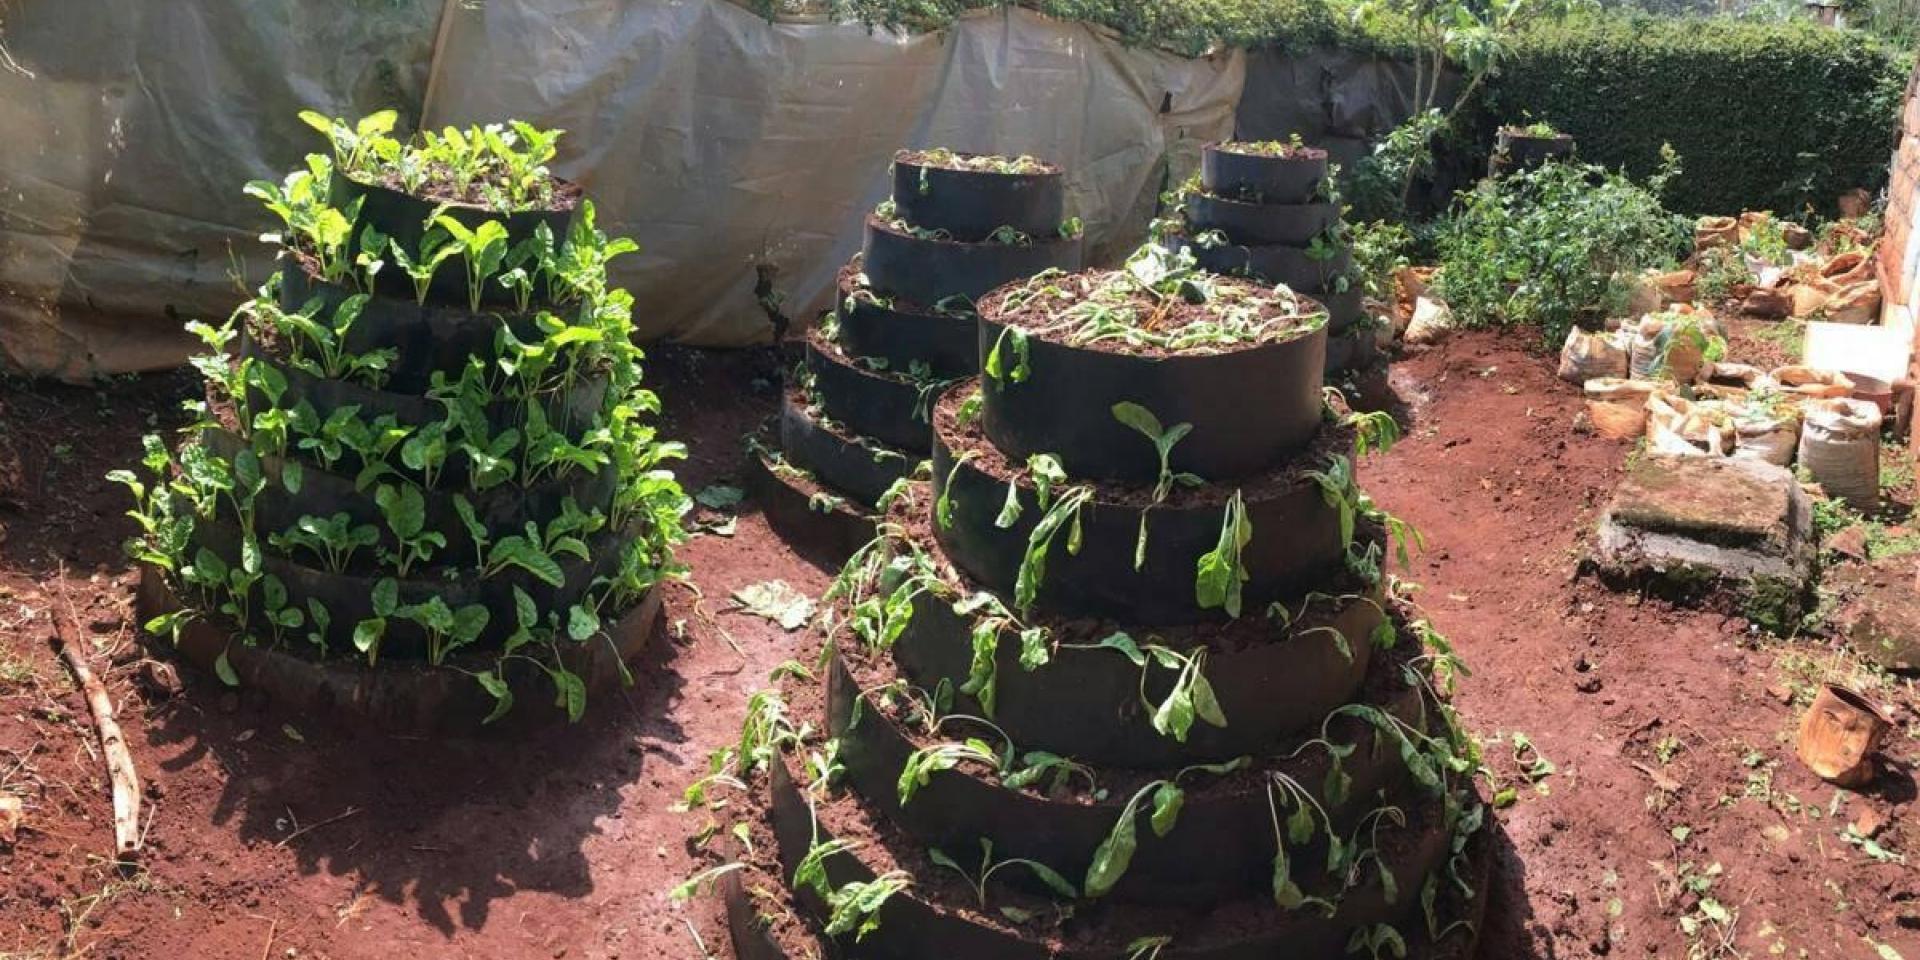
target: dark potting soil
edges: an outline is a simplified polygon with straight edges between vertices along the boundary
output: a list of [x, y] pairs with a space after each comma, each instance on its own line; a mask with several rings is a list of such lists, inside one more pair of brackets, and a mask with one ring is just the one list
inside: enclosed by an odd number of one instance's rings
[[[1031, 282], [1022, 280], [997, 289], [981, 299], [978, 308], [981, 317], [1027, 331], [1030, 336], [1080, 349], [1152, 357], [1210, 355], [1235, 352], [1305, 336], [1313, 331], [1305, 322], [1316, 313], [1324, 317], [1324, 309], [1303, 296], [1294, 303], [1307, 311], [1289, 310], [1282, 299], [1260, 313], [1260, 320], [1296, 315], [1300, 322], [1274, 327], [1255, 340], [1239, 343], [1202, 345], [1176, 350], [1153, 344], [1107, 339], [1081, 344], [1068, 343], [1070, 328], [1059, 323], [1057, 311], [1079, 302], [1089, 289], [1096, 289], [1125, 271], [1086, 271], [1057, 278], [1052, 282], [1073, 295], [1071, 302], [1048, 296], [1032, 297], [1016, 310], [1008, 310], [1006, 300]], [[1123, 300], [1102, 300], [1110, 306], [1131, 310], [1134, 316], [1148, 318], [1139, 327], [1155, 333], [1165, 333], [1216, 319], [1206, 304], [1195, 304], [1177, 296], [1159, 300], [1134, 288]], [[1212, 279], [1216, 289], [1226, 288], [1249, 296], [1275, 297], [1275, 289], [1243, 278], [1216, 275]]]
[[[920, 150], [903, 150], [895, 153], [894, 162], [966, 173], [1032, 177], [1047, 174], [1058, 174], [1063, 170], [1058, 164], [1032, 157], [1012, 157], [943, 151], [939, 153]], [[1017, 162], [1024, 169], [1004, 170], [997, 167]]]
[[[1320, 429], [1310, 444], [1288, 462], [1235, 485], [1213, 484], [1191, 487], [1176, 483], [1160, 506], [1186, 509], [1225, 505], [1237, 489], [1249, 501], [1279, 496], [1303, 483], [1313, 482], [1306, 474], [1325, 468], [1332, 456], [1352, 454], [1353, 429], [1344, 425], [1326, 424]], [[980, 419], [962, 425], [957, 408], [975, 387], [974, 381], [964, 381], [947, 390], [934, 405], [933, 418], [936, 440], [947, 445], [956, 459], [971, 451], [967, 465], [1002, 483], [1017, 479], [1025, 486], [1032, 486], [1030, 471], [1024, 464], [1015, 465], [986, 438]], [[1065, 485], [1090, 485], [1095, 491], [1095, 504], [1111, 504], [1137, 509], [1154, 505], [1152, 484], [1125, 485], [1109, 481], [1087, 480], [1070, 476]]]
[[1282, 141], [1225, 141], [1214, 145], [1215, 149], [1221, 152], [1247, 156], [1286, 159], [1325, 159], [1328, 155], [1327, 151], [1321, 148]]
[[[851, 293], [862, 291], [873, 292], [870, 285], [859, 282], [858, 278], [864, 274], [861, 261], [863, 255], [857, 252], [854, 257], [838, 271], [836, 288], [843, 297]], [[927, 304], [922, 304], [902, 296], [896, 295], [884, 298], [885, 309], [901, 314], [925, 316], [940, 316], [942, 312]], [[952, 316], [967, 316], [972, 313], [970, 308], [950, 311]]]
[[806, 332], [807, 339], [824, 358], [840, 366], [849, 368], [858, 375], [885, 380], [910, 388], [918, 388], [918, 382], [906, 372], [889, 369], [876, 369], [845, 352], [836, 340], [829, 338], [823, 330], [817, 327]]
[[[353, 177], [363, 184], [375, 185], [433, 202], [473, 208], [504, 216], [510, 213], [537, 212], [561, 212], [576, 209], [585, 193], [580, 185], [558, 177], [547, 178], [552, 187], [550, 200], [543, 206], [525, 206], [506, 211], [498, 210], [489, 203], [483, 188], [491, 182], [481, 178], [470, 182], [463, 193], [455, 189], [451, 168], [443, 164], [435, 164], [427, 169], [427, 175], [418, 192], [409, 191], [397, 173], [389, 173], [376, 182]], [[492, 184], [504, 190], [505, 185]]]

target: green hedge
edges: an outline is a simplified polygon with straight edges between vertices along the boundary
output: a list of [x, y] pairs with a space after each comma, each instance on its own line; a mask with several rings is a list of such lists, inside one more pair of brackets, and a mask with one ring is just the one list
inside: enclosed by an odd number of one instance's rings
[[[1644, 177], [1658, 168], [1660, 144], [1671, 141], [1686, 166], [1667, 199], [1669, 208], [1692, 213], [1732, 213], [1751, 207], [1797, 212], [1809, 203], [1823, 212], [1848, 188], [1884, 186], [1902, 91], [1912, 67], [1912, 56], [1861, 32], [1821, 28], [1809, 22], [1757, 22], [1724, 17], [1669, 17], [1616, 13], [1533, 28], [1518, 40], [1516, 54], [1483, 90], [1481, 122], [1466, 125], [1489, 138], [1492, 121], [1533, 116], [1576, 135], [1584, 159]], [[1218, 47], [1305, 49], [1334, 48], [1399, 58], [1414, 50], [1405, 24], [1388, 17], [1360, 26], [1351, 14], [1353, 0], [734, 0], [770, 16], [801, 11], [829, 13], [836, 18], [919, 31], [940, 30], [968, 11], [1013, 6], [1114, 29], [1129, 43], [1194, 55]]]
[[1407, 31], [1390, 22], [1363, 28], [1355, 23], [1348, 0], [734, 0], [771, 17], [790, 12], [826, 13], [838, 19], [925, 32], [943, 29], [968, 11], [1018, 6], [1064, 20], [1088, 22], [1116, 30], [1127, 42], [1195, 56], [1217, 47], [1276, 47], [1292, 50], [1329, 46], [1388, 55], [1403, 55], [1413, 50]]
[[1885, 185], [1902, 95], [1912, 66], [1912, 57], [1862, 33], [1827, 29], [1804, 23], [1755, 23], [1726, 18], [1656, 18], [1640, 16], [1586, 19], [1534, 28], [1519, 41], [1516, 55], [1489, 85], [1486, 105], [1496, 117], [1544, 119], [1576, 137], [1581, 158], [1643, 176], [1658, 168], [1660, 144], [1670, 141], [1683, 158], [1685, 173], [1669, 188], [1668, 207], [1686, 212], [1729, 214], [1754, 207], [1794, 213], [1809, 205], [1828, 212], [1838, 194], [1858, 186], [1874, 191]]

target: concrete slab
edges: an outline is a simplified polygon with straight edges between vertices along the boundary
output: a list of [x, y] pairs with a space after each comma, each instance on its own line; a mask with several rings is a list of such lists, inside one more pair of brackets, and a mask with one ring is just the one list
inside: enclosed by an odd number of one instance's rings
[[1791, 627], [1805, 609], [1814, 574], [1816, 553], [1812, 540], [1810, 503], [1789, 470], [1761, 462], [1709, 457], [1648, 455], [1634, 462], [1600, 521], [1593, 560], [1608, 579], [1653, 587], [1681, 601], [1732, 594], [1742, 612], [1766, 628], [1783, 631]]

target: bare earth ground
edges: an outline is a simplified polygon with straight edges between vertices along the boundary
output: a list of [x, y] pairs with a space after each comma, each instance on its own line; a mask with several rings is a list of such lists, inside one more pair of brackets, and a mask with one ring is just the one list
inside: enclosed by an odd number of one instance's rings
[[[625, 702], [601, 703], [586, 724], [520, 741], [441, 743], [329, 731], [187, 670], [179, 690], [145, 660], [126, 612], [132, 575], [122, 556], [124, 494], [100, 475], [137, 457], [139, 433], [168, 426], [191, 381], [168, 374], [83, 389], [0, 384], [0, 790], [23, 798], [26, 822], [13, 848], [0, 844], [0, 958], [680, 958], [723, 955], [709, 904], [676, 905], [665, 894], [695, 863], [684, 838], [700, 823], [667, 810], [713, 748], [735, 733], [747, 696], [777, 663], [812, 650], [805, 636], [727, 609], [734, 588], [775, 578], [818, 594], [828, 575], [791, 553], [747, 506], [732, 537], [699, 536], [682, 551], [699, 591], [672, 588], [668, 632]], [[1485, 940], [1484, 957], [1920, 957], [1920, 846], [1910, 765], [1887, 774], [1868, 796], [1825, 787], [1793, 759], [1790, 735], [1809, 687], [1838, 663], [1822, 640], [1768, 640], [1737, 620], [1612, 593], [1576, 573], [1579, 549], [1629, 450], [1574, 430], [1580, 399], [1518, 335], [1472, 334], [1395, 365], [1392, 382], [1414, 420], [1408, 440], [1361, 472], [1374, 496], [1424, 532], [1431, 547], [1409, 572], [1431, 617], [1475, 668], [1458, 701], [1513, 802], [1503, 813], [1505, 870]], [[739, 436], [775, 406], [768, 355], [662, 350], [650, 374], [668, 401], [668, 431], [695, 448], [683, 474], [690, 491], [738, 476]], [[49, 644], [56, 615], [94, 642], [148, 788], [147, 853], [139, 869], [121, 873], [101, 858], [112, 842], [109, 804], [85, 706]], [[1895, 681], [1878, 695], [1899, 705], [1891, 755], [1911, 765], [1920, 721], [1911, 681]], [[1841, 833], [1868, 813], [1887, 821], [1874, 849], [1916, 862], [1880, 862]]]

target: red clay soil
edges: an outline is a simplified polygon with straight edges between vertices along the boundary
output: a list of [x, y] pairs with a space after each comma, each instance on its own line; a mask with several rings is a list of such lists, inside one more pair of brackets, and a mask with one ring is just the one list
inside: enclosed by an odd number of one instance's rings
[[[747, 696], [778, 662], [813, 651], [806, 636], [727, 609], [732, 589], [775, 577], [817, 595], [828, 576], [781, 545], [748, 506], [731, 538], [701, 535], [681, 551], [701, 594], [675, 587], [667, 602], [670, 631], [625, 702], [601, 703], [586, 723], [517, 741], [441, 743], [327, 730], [186, 669], [178, 687], [141, 652], [126, 610], [133, 573], [120, 555], [125, 495], [100, 475], [137, 457], [139, 433], [171, 426], [192, 381], [170, 374], [82, 389], [0, 384], [0, 767], [0, 791], [23, 798], [26, 818], [15, 846], [0, 845], [0, 958], [679, 958], [727, 955], [710, 904], [674, 905], [665, 893], [694, 867], [686, 837], [701, 820], [668, 809], [714, 747], [736, 734]], [[1876, 843], [1920, 859], [1910, 773], [1892, 771], [1872, 795], [1838, 794], [1797, 765], [1788, 738], [1809, 669], [1779, 670], [1796, 649], [1825, 664], [1824, 645], [1760, 639], [1740, 621], [1615, 594], [1575, 575], [1580, 544], [1627, 456], [1627, 448], [1572, 430], [1580, 399], [1520, 337], [1473, 334], [1395, 365], [1393, 382], [1414, 416], [1408, 440], [1361, 471], [1375, 497], [1425, 532], [1431, 547], [1412, 573], [1429, 614], [1474, 667], [1458, 702], [1517, 801], [1502, 814], [1504, 867], [1482, 957], [1885, 957], [1866, 938], [1920, 960], [1920, 869], [1875, 861], [1840, 833], [1868, 810], [1887, 820]], [[778, 404], [767, 354], [663, 350], [648, 373], [667, 399], [669, 434], [691, 441], [696, 457], [682, 469], [689, 490], [739, 477], [741, 435]], [[112, 869], [110, 808], [85, 706], [49, 644], [69, 601], [78, 634], [92, 640], [148, 788], [147, 850], [137, 869]], [[1512, 758], [1516, 731], [1557, 766], [1534, 786]], [[1907, 690], [1890, 753], [1910, 763], [1920, 717]]]

